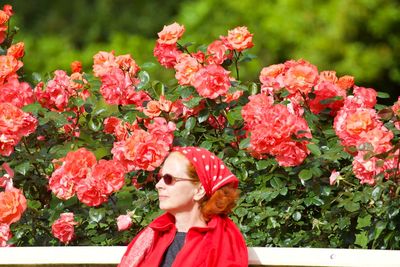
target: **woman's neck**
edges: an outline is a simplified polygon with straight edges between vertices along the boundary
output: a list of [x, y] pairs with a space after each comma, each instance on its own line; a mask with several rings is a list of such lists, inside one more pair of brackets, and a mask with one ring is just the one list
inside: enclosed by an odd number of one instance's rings
[[207, 224], [200, 211], [201, 210], [196, 210], [192, 211], [186, 212], [181, 212], [173, 214], [175, 218], [175, 225], [177, 229], [178, 232], [188, 232], [188, 230], [192, 227], [203, 227], [207, 226]]

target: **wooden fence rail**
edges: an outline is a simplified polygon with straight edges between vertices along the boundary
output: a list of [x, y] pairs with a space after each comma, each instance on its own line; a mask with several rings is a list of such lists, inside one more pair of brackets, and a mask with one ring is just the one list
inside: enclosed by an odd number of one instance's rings
[[[249, 247], [249, 265], [274, 266], [357, 266], [364, 267], [371, 266], [375, 267], [400, 266], [400, 251], [388, 250], [337, 249], [321, 248], [283, 248], [261, 247]], [[0, 266], [83, 266], [116, 266], [119, 262], [126, 248], [122, 246], [112, 246], [104, 247], [86, 246], [74, 247], [14, 247], [0, 248]]]

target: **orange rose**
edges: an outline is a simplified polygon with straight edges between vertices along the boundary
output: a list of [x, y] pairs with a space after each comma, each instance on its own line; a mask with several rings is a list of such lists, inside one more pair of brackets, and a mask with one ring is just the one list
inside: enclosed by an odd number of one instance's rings
[[0, 57], [0, 84], [3, 84], [7, 77], [13, 74], [20, 68], [24, 65], [23, 64], [22, 62], [17, 60], [15, 57], [8, 55], [3, 55], [1, 56]]
[[144, 109], [143, 113], [150, 118], [153, 118], [160, 115], [161, 113], [160, 105], [158, 101], [149, 101], [147, 104], [146, 108]]
[[162, 31], [158, 33], [159, 38], [157, 42], [161, 44], [164, 44], [171, 45], [176, 43], [184, 33], [185, 29], [183, 25], [182, 26], [175, 22], [175, 23], [172, 24], [164, 27]]
[[235, 29], [231, 30], [228, 31], [228, 36], [226, 37], [222, 37], [223, 42], [229, 47], [227, 48], [233, 49], [238, 51], [242, 51], [249, 48], [253, 47], [254, 45], [252, 41], [253, 34], [251, 34], [245, 26], [241, 26], [243, 27], [236, 27]]
[[10, 55], [16, 58], [17, 59], [22, 58], [24, 55], [24, 44], [23, 42], [19, 42], [15, 44], [8, 48], [7, 53], [7, 55]]
[[13, 188], [4, 192], [0, 192], [0, 223], [10, 224], [18, 221], [27, 207], [26, 199], [23, 194], [21, 190]]

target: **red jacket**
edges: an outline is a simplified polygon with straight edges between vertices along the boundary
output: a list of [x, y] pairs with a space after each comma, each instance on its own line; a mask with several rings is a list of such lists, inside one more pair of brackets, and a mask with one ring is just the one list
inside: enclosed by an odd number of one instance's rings
[[[247, 248], [244, 239], [236, 225], [227, 217], [214, 216], [209, 222], [206, 227], [194, 227], [190, 228], [186, 235], [185, 242], [180, 252], [178, 253], [172, 266], [174, 267], [183, 266], [198, 267], [196, 266], [212, 267], [216, 266], [229, 267], [241, 267], [248, 266], [248, 259]], [[161, 264], [164, 254], [176, 235], [175, 218], [167, 212], [156, 219], [147, 227], [139, 233], [129, 245], [119, 266], [120, 267], [131, 267], [136, 266], [157, 267]]]

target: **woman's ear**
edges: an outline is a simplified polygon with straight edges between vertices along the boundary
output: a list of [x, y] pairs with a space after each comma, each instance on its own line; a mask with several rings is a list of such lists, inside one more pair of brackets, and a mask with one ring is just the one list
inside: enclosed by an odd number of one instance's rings
[[206, 193], [204, 188], [202, 184], [201, 186], [197, 188], [195, 194], [193, 198], [195, 201], [199, 201], [200, 200], [204, 197]]

